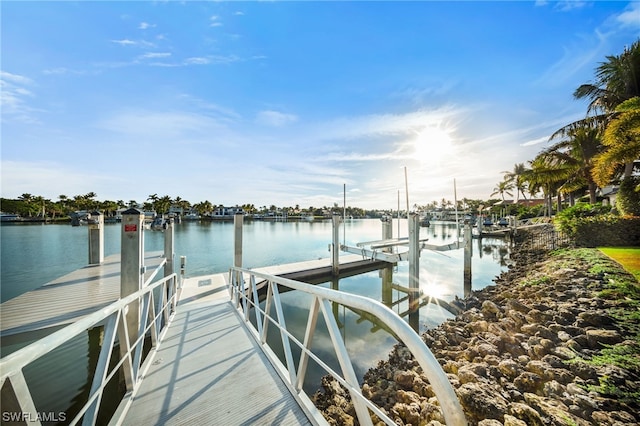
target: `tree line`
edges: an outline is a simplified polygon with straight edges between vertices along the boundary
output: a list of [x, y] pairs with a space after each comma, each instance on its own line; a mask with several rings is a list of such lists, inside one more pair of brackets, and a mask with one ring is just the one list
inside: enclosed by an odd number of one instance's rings
[[640, 38], [625, 48], [621, 54], [608, 56], [596, 68], [593, 82], [582, 84], [573, 93], [575, 100], [587, 99], [589, 104], [584, 118], [568, 124], [554, 132], [549, 139], [553, 144], [539, 153], [536, 157], [527, 163], [515, 164], [513, 170], [504, 172], [503, 180], [498, 183], [491, 195], [510, 196], [515, 192], [516, 197], [543, 193], [550, 213], [554, 202], [558, 211], [562, 209], [563, 200], [567, 200], [569, 205], [573, 205], [575, 200], [583, 197], [593, 204], [597, 202], [597, 189], [612, 185], [619, 185], [617, 209], [622, 214], [640, 215], [640, 178], [632, 175], [640, 157]]

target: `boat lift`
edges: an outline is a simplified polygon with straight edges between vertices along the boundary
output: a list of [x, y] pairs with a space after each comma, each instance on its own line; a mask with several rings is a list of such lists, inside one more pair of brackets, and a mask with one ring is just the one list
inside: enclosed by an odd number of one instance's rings
[[[415, 213], [410, 213], [408, 219], [409, 237], [397, 238], [391, 238], [392, 231], [391, 222], [383, 220], [382, 240], [378, 240], [358, 243], [355, 248], [344, 244], [339, 245], [340, 251], [356, 254], [360, 254], [365, 258], [373, 260], [379, 260], [394, 264], [400, 261], [409, 261], [409, 286], [402, 286], [391, 282], [391, 287], [408, 295], [401, 300], [408, 299], [410, 307], [409, 311], [413, 311], [426, 302], [422, 299], [428, 299], [426, 303], [435, 302], [454, 314], [459, 313], [459, 308], [447, 302], [430, 297], [426, 297], [419, 288], [419, 262], [421, 249], [425, 249], [440, 252], [464, 248], [464, 295], [470, 294], [471, 286], [471, 229], [469, 225], [465, 225], [463, 240], [458, 239], [451, 243], [442, 245], [428, 244], [428, 239], [419, 239], [419, 215]], [[393, 253], [393, 247], [408, 246], [408, 251]], [[337, 238], [334, 234], [334, 247], [337, 246]]]

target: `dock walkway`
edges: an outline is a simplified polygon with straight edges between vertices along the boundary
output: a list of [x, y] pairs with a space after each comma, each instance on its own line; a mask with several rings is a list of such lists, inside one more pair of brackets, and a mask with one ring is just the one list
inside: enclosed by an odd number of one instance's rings
[[241, 318], [230, 301], [224, 274], [217, 274], [209, 276], [186, 279], [175, 316], [141, 383], [123, 420], [123, 424], [150, 425], [200, 424], [233, 425], [256, 424], [300, 425], [311, 424], [309, 420], [253, 338], [242, 323]]
[[[9, 336], [48, 329], [69, 324], [80, 318], [114, 302], [120, 298], [120, 254], [115, 254], [107, 257], [100, 265], [89, 265], [54, 280], [36, 289], [18, 296], [5, 302], [0, 305], [0, 337], [5, 338]], [[151, 252], [146, 255], [144, 261], [146, 268], [145, 281], [154, 272], [164, 259], [161, 252]]]
[[[174, 318], [149, 368], [144, 374], [142, 382], [125, 414], [122, 424], [152, 425], [161, 424], [199, 424], [234, 425], [257, 424], [300, 425], [312, 424], [305, 413], [242, 322], [239, 314], [229, 300], [226, 274], [220, 273], [185, 279]], [[305, 274], [313, 276], [330, 267], [327, 258], [288, 264], [278, 265], [254, 269], [273, 275]], [[362, 260], [362, 256], [348, 255], [340, 258], [342, 268], [356, 268]]]

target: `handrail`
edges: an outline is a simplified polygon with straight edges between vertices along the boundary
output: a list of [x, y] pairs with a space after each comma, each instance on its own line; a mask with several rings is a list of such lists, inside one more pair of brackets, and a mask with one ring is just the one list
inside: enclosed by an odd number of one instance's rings
[[[332, 302], [372, 314], [387, 325], [399, 340], [406, 345], [418, 362], [433, 388], [434, 392], [440, 403], [447, 424], [456, 425], [466, 425], [467, 421], [455, 392], [446, 375], [436, 359], [417, 333], [408, 324], [382, 303], [365, 297], [316, 286], [285, 278], [238, 267], [231, 267], [229, 273], [230, 293], [231, 299], [242, 315], [245, 324], [287, 385], [307, 412], [315, 416], [320, 414], [302, 388], [310, 357], [349, 391], [360, 425], [372, 425], [369, 410], [389, 425], [397, 424], [377, 406], [363, 395], [331, 307]], [[298, 341], [288, 330], [283, 316], [278, 285], [310, 294], [312, 298], [303, 342]], [[343, 374], [336, 372], [311, 351], [311, 344], [319, 313], [323, 315]], [[283, 346], [285, 364], [275, 355], [266, 338], [269, 324], [273, 324], [279, 330]], [[264, 309], [259, 305], [257, 283], [268, 282]], [[291, 341], [301, 350], [297, 373], [291, 349]], [[255, 327], [250, 320], [251, 308], [255, 314], [256, 322]], [[276, 314], [275, 318], [270, 315], [272, 304]], [[325, 422], [324, 419], [313, 418], [318, 422]], [[248, 286], [245, 280], [246, 275], [249, 279]]]
[[[20, 410], [19, 417], [31, 424], [42, 424], [23, 373], [25, 367], [86, 331], [104, 324], [104, 336], [88, 399], [77, 415], [72, 419], [68, 419], [72, 425], [80, 422], [84, 425], [94, 425], [97, 420], [98, 410], [105, 386], [118, 371], [123, 367], [127, 391], [119, 406], [126, 405], [140, 382], [139, 379], [148, 366], [146, 362], [151, 358], [142, 359], [143, 342], [146, 335], [150, 332], [152, 351], [161, 340], [175, 311], [177, 296], [178, 274], [174, 273], [150, 284], [150, 277], [142, 289], [103, 308], [7, 356], [0, 359], [0, 387], [4, 387], [5, 381], [9, 381]], [[126, 320], [129, 305], [139, 302], [139, 325], [136, 341], [130, 341]], [[120, 345], [120, 359], [113, 368], [109, 370], [111, 356], [117, 343]], [[160, 289], [160, 294], [156, 302], [154, 294], [155, 289]]]

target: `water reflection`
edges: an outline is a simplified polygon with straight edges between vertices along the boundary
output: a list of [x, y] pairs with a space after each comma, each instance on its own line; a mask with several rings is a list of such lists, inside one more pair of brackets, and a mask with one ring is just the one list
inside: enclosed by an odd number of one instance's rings
[[[419, 333], [435, 327], [454, 316], [449, 302], [473, 289], [480, 289], [492, 283], [493, 278], [501, 272], [509, 262], [509, 247], [506, 241], [499, 239], [483, 239], [474, 244], [472, 260], [473, 278], [471, 288], [463, 289], [463, 248], [447, 252], [422, 251], [420, 259], [420, 286], [417, 306], [411, 307], [408, 283], [408, 262], [403, 262], [380, 269], [352, 276], [311, 283], [336, 290], [365, 296], [381, 302], [402, 317]], [[332, 310], [357, 375], [361, 381], [366, 372], [380, 361], [386, 358], [397, 340], [384, 324], [376, 318], [334, 303]], [[303, 341], [311, 300], [310, 296], [292, 291], [281, 295], [285, 318], [292, 333], [299, 341]], [[319, 319], [311, 350], [322, 356], [330, 367], [339, 371], [339, 364], [323, 319]], [[305, 391], [311, 394], [319, 389], [324, 370], [315, 363], [311, 363], [304, 384]], [[280, 340], [279, 334], [273, 329], [268, 335], [271, 342]], [[438, 228], [455, 236], [455, 228], [450, 232], [451, 227], [441, 226]], [[276, 343], [276, 352], [283, 359], [281, 343]], [[299, 357], [300, 351], [294, 349], [294, 358]]]

